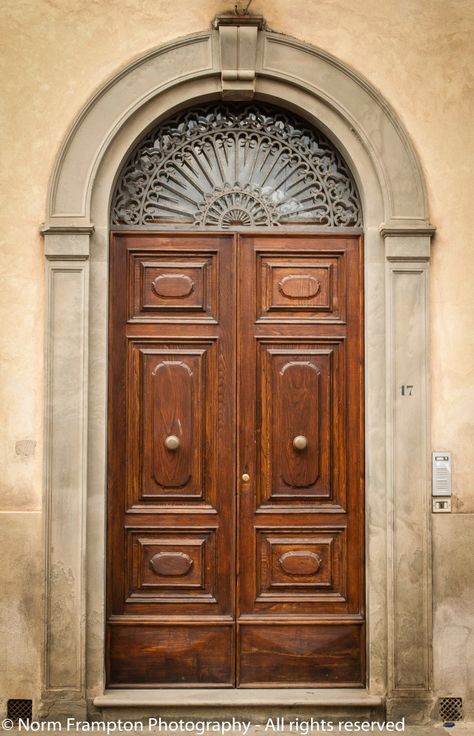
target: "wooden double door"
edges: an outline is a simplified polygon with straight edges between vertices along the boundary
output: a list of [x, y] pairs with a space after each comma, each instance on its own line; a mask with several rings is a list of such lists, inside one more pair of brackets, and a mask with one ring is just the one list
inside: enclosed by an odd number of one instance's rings
[[107, 675], [109, 687], [239, 687], [363, 686], [365, 682], [364, 602], [362, 241], [357, 235], [256, 234], [117, 232], [112, 235], [110, 283]]

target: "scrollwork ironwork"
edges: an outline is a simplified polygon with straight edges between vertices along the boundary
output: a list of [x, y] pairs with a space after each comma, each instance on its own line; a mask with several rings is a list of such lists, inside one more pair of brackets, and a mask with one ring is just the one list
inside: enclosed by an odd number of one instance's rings
[[356, 186], [347, 166], [334, 146], [322, 133], [294, 114], [262, 104], [233, 105], [218, 103], [184, 112], [154, 128], [137, 146], [121, 171], [113, 198], [112, 225], [138, 226], [171, 223], [227, 228], [239, 225], [258, 227], [288, 224], [314, 224], [327, 227], [361, 226], [361, 206]]

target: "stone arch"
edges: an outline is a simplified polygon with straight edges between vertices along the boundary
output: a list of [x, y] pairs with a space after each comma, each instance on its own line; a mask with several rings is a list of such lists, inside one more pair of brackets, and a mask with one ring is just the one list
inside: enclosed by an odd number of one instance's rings
[[[366, 274], [366, 362], [367, 556], [367, 585], [369, 680], [359, 699], [363, 705], [384, 703], [393, 711], [406, 697], [421, 703], [430, 702], [430, 586], [428, 454], [428, 341], [427, 292], [431, 234], [425, 186], [419, 162], [408, 135], [389, 104], [365, 79], [327, 53], [287, 37], [263, 31], [259, 20], [242, 27], [232, 18], [213, 30], [184, 38], [156, 49], [129, 64], [97, 91], [76, 119], [60, 150], [51, 177], [44, 228], [47, 282], [45, 494], [46, 500], [46, 601], [44, 702], [49, 714], [71, 713], [71, 701], [84, 713], [92, 699], [98, 708], [108, 706], [103, 669], [104, 531], [106, 404], [107, 261], [109, 210], [115, 179], [126, 157], [145, 130], [176, 111], [204, 101], [223, 99], [254, 99], [282, 105], [307, 119], [331, 139], [351, 169], [361, 196], [364, 219]], [[398, 381], [417, 387], [410, 404], [400, 395]], [[61, 519], [74, 519], [69, 535], [60, 535]], [[66, 566], [71, 573], [62, 586], [55, 573]], [[422, 571], [416, 581], [409, 573], [411, 565]], [[54, 619], [54, 610], [61, 611], [61, 624]]]
[[[384, 223], [388, 226], [410, 222], [411, 226], [428, 225], [428, 211], [425, 186], [419, 162], [406, 131], [389, 105], [371, 85], [354, 71], [327, 53], [285, 36], [261, 31], [255, 37], [253, 68], [255, 94], [263, 80], [279, 82], [294, 89], [307, 91], [341, 117], [363, 144], [376, 171], [384, 201]], [[77, 223], [90, 224], [90, 210], [93, 182], [100, 163], [110, 143], [132, 116], [150, 100], [191, 80], [212, 83], [200, 86], [213, 91], [216, 96], [223, 95], [221, 58], [226, 52], [219, 53], [219, 42], [225, 44], [217, 31], [194, 35], [168, 44], [150, 52], [126, 67], [96, 93], [78, 116], [65, 139], [56, 161], [50, 183], [47, 208], [47, 226]], [[233, 87], [233, 96], [239, 98], [239, 87]]]

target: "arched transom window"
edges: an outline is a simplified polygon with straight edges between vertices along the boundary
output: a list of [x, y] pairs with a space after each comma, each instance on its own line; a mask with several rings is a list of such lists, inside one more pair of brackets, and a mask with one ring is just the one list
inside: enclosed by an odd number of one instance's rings
[[135, 148], [121, 171], [114, 194], [112, 210], [112, 225], [129, 227], [174, 224], [229, 228], [236, 226], [316, 225], [326, 227], [352, 227], [362, 225], [361, 207], [356, 185], [348, 167], [330, 140], [306, 121], [290, 112], [262, 104], [218, 104], [207, 105], [180, 113], [154, 127]]

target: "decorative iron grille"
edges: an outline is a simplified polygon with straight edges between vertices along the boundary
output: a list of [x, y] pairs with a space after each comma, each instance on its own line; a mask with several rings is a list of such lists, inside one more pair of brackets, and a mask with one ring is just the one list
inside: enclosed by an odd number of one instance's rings
[[330, 227], [360, 226], [362, 222], [360, 201], [355, 183], [347, 166], [333, 144], [322, 133], [294, 114], [262, 104], [233, 105], [229, 104], [214, 104], [187, 111], [154, 127], [137, 146], [121, 171], [113, 198], [112, 226], [137, 226], [172, 223], [225, 228], [236, 226], [277, 226], [285, 224], [308, 224]]
[[32, 720], [32, 700], [24, 699], [9, 699], [7, 702], [7, 717], [12, 720], [17, 725], [20, 719], [26, 722]]
[[463, 702], [461, 697], [446, 697], [444, 698], [440, 698], [439, 703], [439, 714], [440, 720], [444, 722], [449, 721], [460, 721], [463, 717]]

